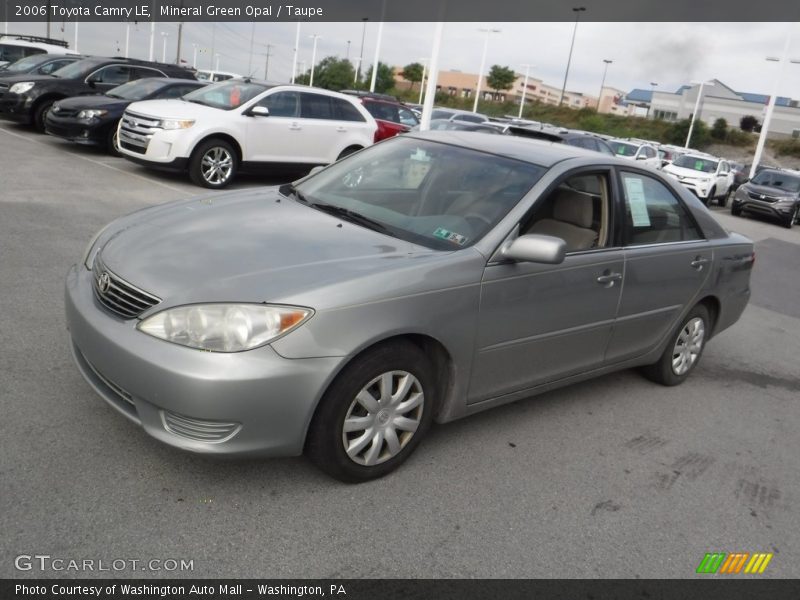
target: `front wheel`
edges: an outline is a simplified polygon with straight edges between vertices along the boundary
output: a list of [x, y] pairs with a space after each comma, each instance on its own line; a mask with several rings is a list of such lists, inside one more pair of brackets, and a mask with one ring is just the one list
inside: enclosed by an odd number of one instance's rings
[[731, 205], [731, 215], [736, 216], [741, 216], [742, 212], [742, 211], [741, 207], [738, 207], [734, 205]]
[[195, 184], [212, 189], [220, 189], [226, 186], [234, 179], [238, 166], [238, 156], [230, 144], [222, 140], [213, 139], [202, 143], [195, 149], [190, 160], [189, 170], [190, 178]]
[[118, 122], [113, 124], [110, 128], [106, 138], [106, 149], [108, 153], [113, 156], [122, 156], [119, 148], [118, 127]]
[[43, 133], [45, 132], [45, 124], [47, 115], [55, 101], [51, 100], [45, 100], [38, 105], [34, 110], [33, 115], [33, 123], [34, 127], [38, 132]]
[[687, 315], [671, 338], [663, 354], [657, 362], [642, 369], [643, 374], [651, 380], [666, 386], [673, 386], [682, 383], [696, 366], [700, 360], [710, 328], [709, 311], [702, 305], [697, 305]]
[[800, 216], [800, 204], [796, 204], [792, 213], [784, 222], [784, 227], [791, 229], [794, 224], [797, 223]]
[[409, 342], [387, 343], [361, 356], [343, 370], [322, 398], [310, 426], [306, 451], [310, 459], [327, 474], [342, 481], [353, 483], [374, 479], [388, 474], [404, 462], [418, 445], [431, 424], [434, 402], [434, 378], [430, 363], [421, 351]]

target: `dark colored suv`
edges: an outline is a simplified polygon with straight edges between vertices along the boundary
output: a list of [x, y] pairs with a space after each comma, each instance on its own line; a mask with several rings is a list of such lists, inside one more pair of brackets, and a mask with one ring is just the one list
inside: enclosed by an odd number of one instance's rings
[[54, 103], [61, 99], [74, 96], [103, 93], [124, 83], [146, 77], [170, 77], [182, 79], [196, 79], [191, 72], [179, 66], [122, 58], [108, 58], [92, 57], [70, 64], [49, 75], [19, 75], [0, 79], [0, 118], [26, 124], [31, 124], [40, 131], [44, 131], [46, 114]]
[[408, 131], [419, 123], [415, 114], [406, 106], [393, 97], [388, 95], [348, 90], [344, 90], [340, 93], [358, 96], [365, 109], [373, 116], [378, 126], [375, 136], [375, 142], [383, 140]]
[[785, 227], [790, 228], [796, 223], [800, 223], [800, 172], [775, 169], [762, 169], [753, 178], [740, 186], [734, 195], [731, 207], [731, 215], [738, 216], [744, 212], [766, 216], [780, 221]]
[[68, 65], [83, 59], [87, 57], [73, 55], [35, 54], [15, 61], [0, 68], [0, 78], [10, 77], [24, 74], [39, 75], [48, 75]]

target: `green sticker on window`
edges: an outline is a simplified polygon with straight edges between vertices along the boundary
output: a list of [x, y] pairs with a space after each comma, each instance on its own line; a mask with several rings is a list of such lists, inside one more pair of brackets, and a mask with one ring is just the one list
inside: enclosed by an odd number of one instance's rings
[[439, 227], [433, 233], [434, 237], [445, 240], [450, 241], [459, 245], [464, 245], [468, 239], [466, 237], [460, 234], [447, 230], [443, 228]]
[[702, 171], [704, 166], [704, 161], [700, 160], [696, 161], [695, 162], [694, 170]]

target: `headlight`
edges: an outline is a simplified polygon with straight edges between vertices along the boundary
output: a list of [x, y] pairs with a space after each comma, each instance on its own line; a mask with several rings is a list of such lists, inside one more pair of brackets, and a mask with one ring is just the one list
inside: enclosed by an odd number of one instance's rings
[[777, 198], [776, 202], [785, 204], [788, 203], [792, 203], [795, 201], [795, 197], [791, 196], [782, 196]]
[[35, 83], [33, 82], [21, 82], [15, 84], [10, 87], [9, 92], [17, 94], [23, 94], [27, 92], [34, 87]]
[[289, 306], [274, 306], [258, 304], [221, 304], [189, 305], [165, 310], [140, 322], [136, 327], [141, 331], [157, 338], [185, 346], [213, 352], [237, 352], [252, 349], [266, 344], [296, 328], [313, 315], [312, 309]]
[[195, 120], [183, 120], [165, 119], [160, 122], [161, 127], [166, 130], [170, 130], [185, 129], [190, 128], [195, 122]]
[[97, 252], [93, 252], [94, 247], [97, 241], [104, 231], [108, 228], [110, 224], [103, 227], [94, 234], [86, 248], [83, 254], [83, 263], [88, 270], [92, 270], [95, 256]]
[[107, 110], [93, 109], [89, 110], [82, 110], [78, 113], [77, 118], [80, 119], [91, 119], [105, 115], [109, 112]]

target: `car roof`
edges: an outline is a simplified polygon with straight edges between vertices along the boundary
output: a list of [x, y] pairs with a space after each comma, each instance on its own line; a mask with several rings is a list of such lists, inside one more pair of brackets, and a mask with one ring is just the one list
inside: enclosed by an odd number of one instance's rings
[[559, 162], [573, 158], [592, 158], [596, 160], [601, 157], [604, 164], [609, 163], [627, 165], [626, 161], [598, 153], [594, 151], [565, 144], [514, 136], [490, 135], [478, 132], [451, 130], [422, 131], [413, 131], [403, 136], [440, 142], [516, 159], [549, 168]]

